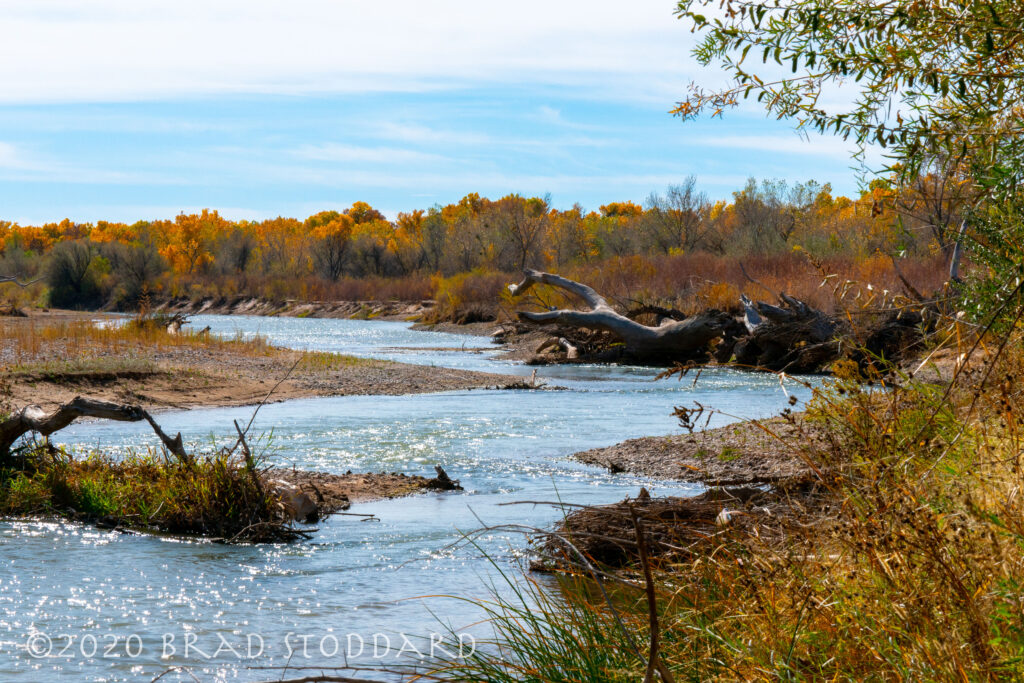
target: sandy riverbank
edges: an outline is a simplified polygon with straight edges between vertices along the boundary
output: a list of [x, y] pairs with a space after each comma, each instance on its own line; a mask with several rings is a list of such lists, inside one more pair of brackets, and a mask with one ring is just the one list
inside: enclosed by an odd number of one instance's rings
[[75, 326], [97, 319], [97, 314], [60, 311], [31, 311], [28, 317], [0, 318], [0, 356], [8, 367], [12, 402], [16, 405], [36, 403], [46, 406], [62, 403], [80, 394], [111, 401], [137, 403], [151, 410], [250, 405], [263, 401], [273, 389], [270, 401], [322, 396], [367, 395], [396, 395], [500, 387], [520, 381], [516, 376], [408, 364], [323, 353], [308, 354], [275, 347], [217, 342], [179, 343], [167, 339], [158, 344], [142, 339], [118, 339], [114, 341], [70, 338]]
[[419, 320], [434, 307], [434, 302], [429, 300], [417, 301], [310, 301], [288, 300], [274, 301], [250, 297], [231, 297], [209, 298], [194, 300], [186, 298], [173, 299], [162, 302], [156, 309], [161, 312], [180, 313], [188, 315], [205, 314], [248, 315], [311, 318], [401, 320], [408, 321]]

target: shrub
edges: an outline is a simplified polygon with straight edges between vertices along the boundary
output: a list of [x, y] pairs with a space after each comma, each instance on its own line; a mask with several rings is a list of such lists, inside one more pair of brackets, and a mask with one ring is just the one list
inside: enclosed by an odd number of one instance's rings
[[498, 313], [498, 307], [501, 297], [512, 277], [506, 274], [482, 269], [477, 269], [467, 273], [462, 273], [448, 277], [435, 276], [432, 281], [436, 305], [433, 312], [431, 321], [449, 320], [461, 324], [496, 320]]
[[104, 301], [100, 283], [101, 276], [109, 272], [109, 263], [105, 260], [97, 257], [88, 243], [80, 240], [59, 242], [50, 252], [45, 273], [45, 279], [50, 288], [49, 297], [50, 304], [57, 307], [82, 309], [98, 307]]

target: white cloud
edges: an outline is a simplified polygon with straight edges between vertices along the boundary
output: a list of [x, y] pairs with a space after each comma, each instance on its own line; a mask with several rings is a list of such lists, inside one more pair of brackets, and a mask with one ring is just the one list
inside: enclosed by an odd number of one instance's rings
[[[790, 134], [761, 135], [753, 134], [729, 135], [710, 135], [686, 140], [684, 144], [695, 147], [723, 149], [724, 148], [777, 155], [809, 156], [835, 160], [851, 160], [856, 147], [855, 143], [836, 136], [821, 135], [814, 133], [804, 136], [794, 131]], [[876, 147], [869, 147], [866, 151], [866, 161], [868, 165], [880, 163], [882, 159], [882, 151]]]
[[439, 129], [418, 124], [387, 122], [383, 122], [371, 127], [375, 134], [385, 139], [416, 144], [431, 145], [439, 144], [446, 145], [460, 145], [471, 146], [495, 144], [498, 140], [487, 134], [466, 130], [455, 130]]
[[752, 151], [833, 157], [840, 156], [849, 158], [850, 145], [839, 138], [824, 137], [815, 135], [809, 139], [795, 133], [788, 135], [736, 135], [712, 136], [701, 140], [699, 144], [714, 147], [722, 147]]
[[158, 173], [122, 171], [96, 168], [37, 157], [26, 153], [23, 149], [11, 143], [0, 141], [0, 180], [18, 181], [22, 182], [92, 184], [143, 184], [162, 185], [183, 184], [182, 180]]
[[24, 168], [24, 163], [20, 158], [19, 154], [16, 148], [13, 144], [5, 142], [0, 142], [0, 168], [9, 169], [13, 169]]
[[466, 0], [390, 0], [377, 2], [326, 0], [179, 0], [162, 4], [135, 0], [6, 0], [0, 8], [5, 40], [0, 45], [0, 102], [111, 101], [229, 93], [300, 93], [421, 90], [484, 83], [584, 84], [608, 97], [628, 96], [671, 81], [677, 89], [694, 74], [688, 53], [693, 37], [672, 15], [673, 1], [645, 0], [628, 4], [612, 0], [562, 0], [557, 3], [523, 0], [514, 5]]
[[[367, 130], [373, 135], [386, 140], [424, 146], [475, 147], [513, 147], [524, 148], [535, 147], [549, 150], [565, 147], [601, 147], [614, 144], [615, 140], [609, 136], [600, 138], [591, 136], [575, 135], [562, 135], [556, 138], [544, 137], [536, 137], [530, 138], [510, 135], [498, 136], [468, 129], [458, 130], [431, 127], [419, 124], [407, 123], [385, 122], [369, 126]], [[587, 128], [586, 126], [566, 125], [570, 128]]]
[[303, 145], [294, 151], [293, 155], [301, 159], [349, 163], [400, 163], [404, 164], [411, 163], [441, 162], [448, 160], [444, 156], [400, 148], [388, 147], [367, 147], [336, 143], [326, 143], [315, 145]]

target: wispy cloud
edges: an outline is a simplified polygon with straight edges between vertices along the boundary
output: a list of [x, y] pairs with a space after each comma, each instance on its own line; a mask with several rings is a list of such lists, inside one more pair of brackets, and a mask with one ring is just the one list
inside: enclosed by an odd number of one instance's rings
[[106, 184], [116, 185], [137, 184], [159, 185], [182, 184], [183, 180], [161, 173], [125, 171], [95, 168], [61, 161], [31, 156], [19, 147], [8, 142], [0, 141], [0, 179], [11, 181], [41, 183]]
[[382, 122], [371, 127], [372, 135], [381, 139], [425, 146], [469, 147], [478, 148], [498, 147], [537, 148], [552, 150], [562, 147], [576, 147], [580, 146], [599, 147], [613, 144], [614, 140], [610, 137], [600, 137], [581, 135], [554, 134], [546, 130], [541, 130], [531, 127], [528, 134], [509, 134], [501, 135], [488, 133], [468, 127], [461, 130], [434, 127], [417, 123]]
[[10, 143], [0, 141], [0, 168], [7, 169], [13, 169], [24, 170], [30, 166], [22, 159], [16, 147]]
[[460, 145], [464, 146], [489, 145], [498, 142], [498, 138], [485, 133], [469, 130], [461, 130], [439, 129], [416, 123], [381, 122], [372, 127], [376, 136], [384, 139], [424, 145]]
[[408, 149], [392, 147], [368, 147], [338, 143], [325, 143], [315, 145], [311, 144], [303, 145], [293, 151], [293, 155], [298, 158], [307, 160], [352, 163], [384, 164], [435, 163], [450, 160], [445, 156]]
[[824, 138], [817, 136], [809, 140], [795, 133], [787, 135], [728, 135], [707, 137], [691, 143], [698, 146], [735, 149], [749, 151], [832, 157], [840, 156], [849, 157], [849, 145], [838, 138]]
[[0, 102], [116, 101], [231, 93], [405, 92], [488, 83], [541, 83], [569, 85], [601, 78], [611, 85], [602, 96], [617, 98], [625, 82], [655, 83], [657, 79], [694, 70], [687, 57], [692, 38], [673, 18], [671, 2], [634, 3], [627, 10], [616, 0], [521, 0], [511, 12], [507, 6], [488, 2], [396, 0], [375, 3], [328, 0], [217, 0], [178, 0], [172, 3], [140, 3], [135, 0], [91, 0], [87, 3], [58, 0], [6, 0], [0, 9], [5, 39], [0, 46]]

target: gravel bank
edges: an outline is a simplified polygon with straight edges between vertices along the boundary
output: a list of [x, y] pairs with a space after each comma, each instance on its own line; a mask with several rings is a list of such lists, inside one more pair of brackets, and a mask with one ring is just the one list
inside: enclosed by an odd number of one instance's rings
[[809, 470], [800, 455], [820, 443], [820, 436], [799, 414], [791, 422], [782, 417], [731, 425], [695, 433], [631, 439], [612, 446], [575, 453], [572, 457], [584, 463], [606, 468], [613, 472], [626, 472], [659, 478], [704, 483], [709, 485], [730, 486], [771, 483], [803, 475]]

